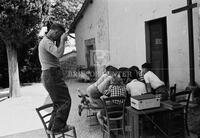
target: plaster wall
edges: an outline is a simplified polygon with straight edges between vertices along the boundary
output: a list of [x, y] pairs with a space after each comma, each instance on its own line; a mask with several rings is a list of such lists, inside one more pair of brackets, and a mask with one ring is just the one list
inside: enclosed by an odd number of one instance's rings
[[[82, 65], [87, 66], [85, 53], [86, 51], [85, 40], [87, 40], [93, 38], [95, 39], [95, 46], [96, 50], [103, 50], [107, 52], [109, 49], [109, 41], [108, 30], [107, 4], [107, 0], [93, 0], [93, 3], [90, 4], [84, 14], [77, 26], [75, 31], [76, 37], [77, 57], [77, 61], [78, 65]], [[103, 65], [100, 65], [98, 63], [97, 68], [98, 72], [102, 72], [102, 68], [99, 67]]]
[[[146, 53], [145, 30], [145, 22], [148, 21], [157, 19], [162, 17], [166, 17], [167, 21], [167, 27], [168, 59], [169, 77], [169, 81], [170, 85], [177, 84], [178, 89], [184, 88], [188, 85], [189, 81], [189, 55], [188, 36], [187, 13], [186, 11], [176, 14], [172, 14], [172, 10], [185, 6], [187, 1], [185, 0], [126, 0], [108, 0], [109, 33], [110, 47], [110, 63], [118, 67], [123, 66], [130, 66], [135, 65], [139, 67], [146, 61]], [[197, 83], [200, 83], [200, 74], [199, 67], [200, 63], [199, 44], [200, 37], [199, 28], [199, 22], [200, 18], [199, 13], [199, 8], [195, 8], [193, 11], [194, 15], [194, 33], [195, 55], [195, 59], [196, 79]]]

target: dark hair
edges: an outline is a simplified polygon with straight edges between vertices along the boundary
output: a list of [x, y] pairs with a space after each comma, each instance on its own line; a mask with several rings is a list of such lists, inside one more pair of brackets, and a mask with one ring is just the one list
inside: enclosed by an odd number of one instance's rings
[[129, 69], [131, 76], [130, 74], [130, 79], [134, 80], [132, 79], [138, 79], [139, 77], [136, 70], [134, 69]]
[[151, 64], [149, 63], [144, 63], [143, 65], [142, 63], [142, 68], [145, 68], [149, 70], [151, 69]]
[[122, 79], [124, 84], [126, 83], [128, 78], [129, 78], [130, 74], [129, 69], [126, 67], [121, 67], [118, 69], [119, 73], [119, 74]]
[[128, 69], [133, 70], [139, 71], [139, 68], [136, 66], [132, 66]]
[[116, 67], [109, 65], [106, 67], [106, 71], [118, 71], [118, 69]]
[[51, 25], [50, 29], [55, 30], [59, 30], [65, 32], [65, 30], [64, 26], [58, 23], [55, 23]]

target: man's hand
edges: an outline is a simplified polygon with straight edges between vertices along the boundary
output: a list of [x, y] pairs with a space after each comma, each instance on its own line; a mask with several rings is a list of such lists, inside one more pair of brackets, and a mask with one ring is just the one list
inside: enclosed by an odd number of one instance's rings
[[104, 95], [103, 95], [99, 98], [102, 100], [106, 98], [108, 98], [108, 96]]
[[67, 41], [68, 39], [68, 34], [67, 33], [63, 33], [61, 37], [61, 41]]

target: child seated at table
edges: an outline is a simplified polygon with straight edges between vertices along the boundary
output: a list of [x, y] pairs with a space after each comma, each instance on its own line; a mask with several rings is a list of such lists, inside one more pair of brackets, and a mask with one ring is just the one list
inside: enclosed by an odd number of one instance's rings
[[[120, 73], [118, 73], [114, 75], [111, 81], [111, 83], [109, 87], [105, 92], [103, 96], [101, 97], [102, 99], [107, 97], [122, 96], [126, 97], [127, 91], [126, 92], [126, 87], [123, 82], [119, 74]], [[103, 110], [99, 110], [101, 111], [97, 112], [97, 118], [100, 124], [102, 125], [103, 123], [103, 115], [105, 115], [105, 111]], [[109, 104], [121, 104], [121, 101], [119, 100], [116, 100], [112, 101], [113, 102]]]

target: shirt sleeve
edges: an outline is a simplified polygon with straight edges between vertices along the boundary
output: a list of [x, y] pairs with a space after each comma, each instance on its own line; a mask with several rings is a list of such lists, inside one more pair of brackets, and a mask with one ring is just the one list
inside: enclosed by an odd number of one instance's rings
[[130, 90], [129, 83], [126, 85], [126, 89], [128, 92], [128, 94], [130, 94]]
[[110, 85], [108, 89], [103, 92], [105, 92], [104, 95], [109, 96], [110, 96], [111, 92], [111, 87]]
[[97, 86], [106, 79], [107, 75], [108, 74], [103, 74], [96, 82], [96, 84]]
[[57, 53], [57, 49], [58, 49], [56, 45], [51, 41], [48, 41], [46, 45], [45, 44], [45, 49], [50, 53], [55, 56], [58, 57]]
[[149, 76], [146, 72], [146, 74], [144, 76], [145, 83], [150, 83]]

